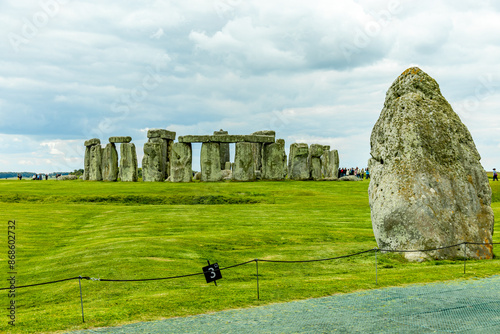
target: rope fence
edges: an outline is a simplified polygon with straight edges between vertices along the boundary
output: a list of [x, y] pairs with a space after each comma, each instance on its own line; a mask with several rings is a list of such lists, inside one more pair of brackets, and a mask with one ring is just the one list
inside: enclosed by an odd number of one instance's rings
[[[500, 243], [484, 243], [462, 242], [463, 243], [429, 249], [411, 250], [401, 250], [383, 249], [375, 248], [351, 254], [328, 258], [308, 260], [277, 260], [255, 259], [241, 263], [217, 269], [219, 271], [226, 270], [256, 262], [257, 298], [260, 301], [259, 270], [258, 262], [277, 263], [308, 263], [325, 261], [329, 261], [353, 257], [368, 253], [375, 252], [375, 282], [378, 286], [378, 266], [377, 253], [381, 252], [386, 253], [400, 253], [423, 252], [429, 252], [463, 246], [464, 254], [464, 275], [466, 272], [466, 268], [467, 254], [466, 256], [467, 245], [481, 245], [486, 246], [499, 245]], [[82, 314], [82, 322], [85, 322], [83, 304], [82, 286], [81, 283], [82, 280], [89, 280], [103, 282], [141, 282], [167, 280], [177, 279], [210, 274], [213, 273], [210, 271], [204, 271], [196, 273], [175, 276], [155, 278], [133, 279], [110, 279], [94, 278], [87, 276], [80, 276], [46, 282], [20, 286], [15, 286], [14, 289], [26, 288], [59, 283], [74, 280], [79, 280], [81, 306]], [[10, 290], [14, 287], [7, 287], [9, 288], [0, 288], [0, 291], [5, 290]]]

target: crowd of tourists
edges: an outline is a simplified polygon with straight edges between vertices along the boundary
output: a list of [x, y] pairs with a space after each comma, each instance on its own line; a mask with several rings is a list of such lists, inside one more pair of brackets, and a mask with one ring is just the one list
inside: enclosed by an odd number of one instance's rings
[[363, 168], [359, 169], [358, 167], [354, 168], [355, 167], [350, 168], [346, 168], [342, 167], [344, 168], [339, 168], [339, 174], [338, 172], [339, 177], [348, 176], [355, 176], [359, 178], [360, 179], [368, 179], [370, 178], [369, 169], [367, 168]]

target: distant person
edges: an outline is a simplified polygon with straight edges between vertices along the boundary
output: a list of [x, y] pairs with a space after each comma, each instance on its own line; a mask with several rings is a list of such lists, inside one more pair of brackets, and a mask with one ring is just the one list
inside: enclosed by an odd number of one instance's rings
[[48, 174], [45, 174], [45, 180], [48, 180]]
[[496, 181], [494, 180], [498, 181], [498, 175], [495, 168], [493, 168], [493, 181]]

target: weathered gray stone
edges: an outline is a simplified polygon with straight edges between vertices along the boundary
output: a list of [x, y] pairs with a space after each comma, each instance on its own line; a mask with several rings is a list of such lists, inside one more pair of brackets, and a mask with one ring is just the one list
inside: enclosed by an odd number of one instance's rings
[[294, 143], [290, 145], [289, 159], [288, 170], [289, 168], [288, 174], [289, 178], [293, 180], [306, 180], [310, 179], [310, 168], [308, 162], [309, 152], [308, 145], [304, 143]]
[[57, 176], [56, 180], [61, 181], [76, 180], [79, 178], [75, 175], [62, 175], [58, 177]]
[[163, 153], [163, 149], [162, 143], [146, 142], [144, 145], [144, 156], [142, 162], [142, 166], [143, 182], [163, 182], [165, 174], [164, 170], [165, 166]]
[[[491, 207], [491, 190], [486, 173], [480, 163], [480, 156], [469, 132], [443, 96], [436, 81], [418, 68], [410, 68], [398, 77], [389, 88], [381, 114], [373, 129], [371, 137], [371, 158], [369, 162], [370, 175], [369, 196], [373, 229], [379, 248], [404, 250], [415, 249], [428, 249], [452, 245], [464, 242], [491, 243], [494, 219]], [[404, 253], [412, 261], [428, 257], [440, 259], [463, 256], [462, 246], [425, 253]], [[467, 245], [467, 257], [477, 259], [493, 258], [492, 246]]]
[[136, 149], [135, 144], [131, 143], [122, 143], [120, 146], [120, 167], [119, 176], [121, 181], [128, 182], [138, 182], [138, 163]]
[[341, 181], [360, 181], [360, 178], [356, 177], [358, 176], [351, 175], [347, 175], [349, 176], [344, 176], [339, 179]]
[[[255, 143], [252, 145], [252, 149], [254, 158], [254, 169], [257, 171], [262, 171], [262, 163], [263, 147], [265, 143]], [[275, 138], [275, 131], [269, 130], [261, 130], [263, 131], [259, 131], [252, 133], [252, 135], [263, 136], [269, 136]]]
[[[226, 162], [230, 162], [230, 148], [229, 143], [221, 143], [220, 146], [220, 158], [221, 168], [225, 168], [226, 164]], [[229, 131], [225, 131], [221, 129], [220, 131], [214, 131], [213, 135], [227, 135]]]
[[172, 147], [170, 166], [171, 166], [170, 177], [171, 182], [192, 182], [192, 148], [190, 143], [174, 143]]
[[90, 161], [89, 176], [89, 180], [94, 181], [102, 181], [102, 148], [100, 144], [96, 145], [90, 146]]
[[176, 134], [176, 132], [171, 131], [163, 129], [150, 129], [149, 131], [148, 129], [147, 137], [150, 138], [160, 138], [168, 140], [175, 140]]
[[187, 143], [211, 143], [209, 142], [218, 143], [232, 143], [243, 142], [266, 143], [271, 143], [275, 141], [274, 136], [254, 135], [190, 135], [188, 136], [181, 136], [178, 138], [178, 142]]
[[334, 178], [338, 178], [339, 176], [339, 155], [337, 150], [331, 150], [329, 153], [329, 161], [332, 171], [332, 177]]
[[233, 172], [232, 174], [233, 180], [238, 181], [255, 181], [256, 177], [255, 178], [254, 160], [252, 147], [253, 143], [239, 142], [235, 144], [235, 159]]
[[201, 180], [201, 172], [196, 172], [193, 178], [194, 180], [199, 181]]
[[312, 144], [309, 148], [309, 163], [311, 174], [311, 178], [314, 180], [318, 180], [322, 179], [322, 168], [321, 157], [324, 153], [324, 146], [322, 145], [316, 144]]
[[231, 162], [229, 161], [228, 160], [225, 164], [225, 170], [231, 170]]
[[262, 159], [262, 178], [268, 180], [282, 180], [286, 173], [286, 164], [285, 141], [282, 139], [277, 139], [275, 143], [269, 144], [264, 145]]
[[231, 180], [232, 178], [232, 171], [230, 170], [223, 170], [221, 171], [222, 175], [222, 180]]
[[84, 142], [84, 146], [88, 147], [90, 146], [99, 145], [101, 144], [100, 139], [96, 138], [92, 138], [94, 139], [90, 139]]
[[104, 181], [109, 181], [113, 182], [117, 181], [118, 177], [118, 154], [114, 143], [108, 143], [103, 151], [102, 158], [102, 177]]
[[90, 164], [91, 148], [90, 146], [86, 146], [85, 150], [84, 163], [84, 169], [83, 180], [89, 180]]
[[129, 136], [113, 136], [115, 137], [110, 137], [109, 140], [110, 143], [130, 143], [132, 140], [133, 139]]
[[213, 182], [220, 181], [222, 178], [220, 163], [220, 148], [219, 143], [211, 142], [202, 144], [200, 157], [201, 171], [201, 181], [208, 182]]

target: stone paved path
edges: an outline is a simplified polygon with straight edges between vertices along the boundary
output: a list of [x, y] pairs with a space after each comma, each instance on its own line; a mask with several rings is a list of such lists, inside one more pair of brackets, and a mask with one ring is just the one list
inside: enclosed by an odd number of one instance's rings
[[362, 292], [246, 309], [225, 311], [218, 313], [134, 324], [118, 327], [73, 332], [74, 334], [103, 333], [500, 333], [500, 275], [485, 279], [418, 285], [401, 288], [387, 288]]

